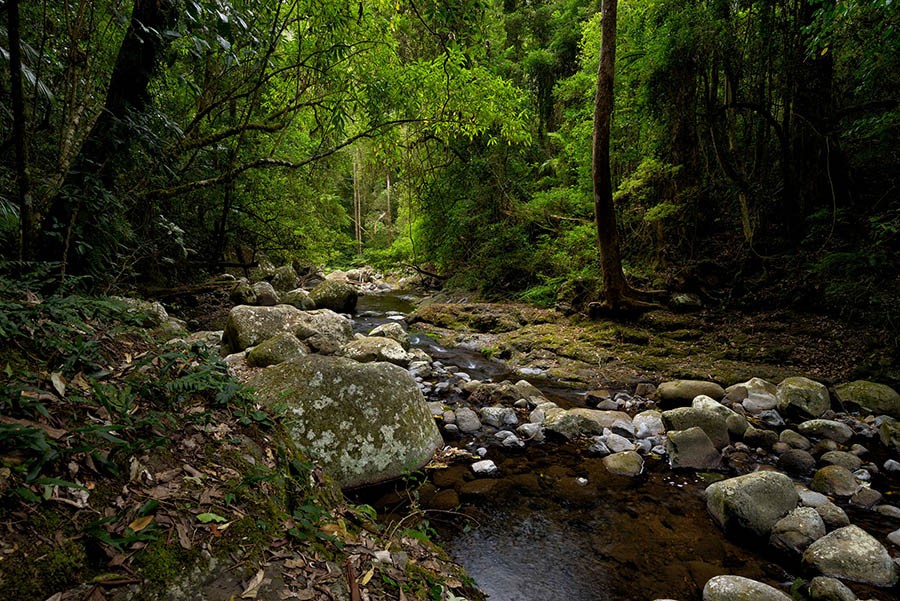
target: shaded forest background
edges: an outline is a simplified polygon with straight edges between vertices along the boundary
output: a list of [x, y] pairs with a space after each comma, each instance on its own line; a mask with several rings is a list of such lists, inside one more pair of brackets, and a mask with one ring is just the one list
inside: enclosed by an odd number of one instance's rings
[[[281, 263], [416, 265], [456, 285], [491, 296], [581, 307], [601, 293], [591, 185], [591, 131], [600, 37], [599, 3], [582, 0], [444, 0], [353, 2], [318, 0], [7, 0], [0, 9], [0, 249], [5, 260], [51, 261], [59, 273], [87, 276], [82, 282], [99, 289], [188, 281], [266, 256]], [[900, 143], [900, 10], [893, 0], [620, 0], [611, 161], [626, 273], [638, 285], [700, 293], [708, 301], [755, 307], [793, 306], [896, 324], [900, 316]]]

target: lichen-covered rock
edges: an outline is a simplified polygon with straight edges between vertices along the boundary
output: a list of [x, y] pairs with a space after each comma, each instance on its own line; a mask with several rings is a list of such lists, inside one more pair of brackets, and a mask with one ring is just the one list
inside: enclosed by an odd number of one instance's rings
[[834, 578], [823, 576], [816, 576], [810, 582], [808, 592], [811, 601], [857, 601], [857, 597], [855, 593], [845, 585], [838, 580]]
[[308, 354], [308, 349], [294, 334], [282, 332], [252, 348], [247, 354], [246, 358], [247, 364], [253, 367], [265, 367], [285, 362]]
[[798, 507], [777, 522], [773, 527], [770, 537], [770, 544], [776, 548], [788, 553], [799, 555], [814, 542], [826, 534], [826, 526], [820, 515], [813, 507]]
[[635, 415], [632, 421], [634, 428], [636, 437], [642, 439], [660, 435], [665, 433], [665, 426], [660, 412], [655, 410], [646, 410]]
[[843, 403], [854, 403], [875, 414], [886, 414], [900, 419], [900, 393], [887, 385], [861, 380], [842, 384], [835, 387], [836, 398]]
[[831, 531], [840, 528], [844, 527], [850, 524], [849, 518], [844, 510], [832, 502], [828, 501], [814, 507], [822, 518], [826, 526], [827, 530]]
[[632, 477], [639, 475], [643, 469], [643, 459], [637, 452], [630, 450], [614, 453], [601, 459], [607, 471], [613, 474]]
[[297, 287], [299, 280], [297, 274], [292, 265], [287, 264], [275, 269], [269, 281], [273, 287], [277, 292], [285, 292], [293, 290]]
[[889, 553], [876, 539], [857, 526], [851, 525], [836, 530], [815, 541], [803, 554], [803, 565], [807, 568], [826, 576], [881, 586], [893, 586], [898, 580], [896, 567]]
[[407, 366], [410, 361], [409, 356], [400, 343], [392, 339], [379, 336], [372, 336], [350, 341], [342, 347], [338, 354], [362, 362], [385, 361], [402, 366]]
[[583, 408], [577, 408], [568, 410], [547, 411], [545, 420], [543, 424], [545, 429], [556, 433], [571, 439], [581, 436], [602, 433], [604, 428], [612, 428], [616, 421], [620, 420], [631, 423], [631, 419], [626, 412], [614, 411], [595, 410]]
[[227, 354], [241, 351], [249, 347], [254, 346], [282, 332], [292, 333], [303, 342], [318, 352], [333, 353], [352, 338], [352, 327], [349, 320], [329, 310], [301, 311], [289, 305], [279, 305], [272, 307], [253, 307], [241, 305], [233, 308], [230, 312], [223, 335], [223, 351]]
[[892, 418], [885, 418], [878, 427], [879, 438], [883, 445], [894, 452], [900, 453], [900, 422]]
[[282, 304], [290, 305], [302, 310], [311, 310], [315, 308], [315, 304], [310, 297], [309, 293], [304, 288], [297, 288], [283, 293], [280, 297]]
[[511, 407], [495, 406], [490, 406], [481, 408], [481, 423], [497, 428], [504, 428], [515, 427], [518, 421], [515, 412]]
[[245, 280], [240, 280], [235, 284], [230, 292], [229, 299], [236, 305], [256, 305], [256, 295], [250, 283]]
[[384, 481], [399, 477], [424, 466], [443, 442], [423, 396], [407, 371], [388, 363], [360, 363], [344, 357], [310, 355], [268, 368], [253, 378], [250, 383], [260, 404], [283, 411], [285, 423], [298, 446], [304, 449], [344, 488]]
[[716, 400], [723, 398], [725, 394], [724, 390], [719, 384], [712, 382], [693, 380], [675, 380], [664, 382], [660, 385], [657, 391], [661, 404], [669, 406], [681, 406], [690, 404], [694, 398], [700, 395], [705, 395]]
[[824, 494], [845, 497], [851, 496], [859, 490], [860, 486], [853, 474], [845, 467], [838, 465], [828, 465], [818, 470], [815, 474], [810, 484], [810, 489]]
[[841, 444], [848, 442], [853, 437], [853, 430], [847, 425], [841, 422], [835, 420], [819, 419], [813, 419], [802, 423], [797, 427], [803, 435], [818, 438], [829, 439]]
[[690, 407], [680, 407], [662, 412], [663, 422], [668, 430], [684, 430], [694, 427], [699, 427], [704, 431], [716, 447], [720, 449], [728, 445], [730, 440], [725, 418], [719, 413], [713, 410]]
[[404, 350], [408, 350], [410, 346], [409, 336], [403, 326], [395, 322], [390, 322], [379, 325], [370, 331], [369, 336], [373, 337], [378, 336], [392, 339], [396, 341], [402, 346]]
[[846, 468], [852, 472], [860, 468], [863, 464], [862, 459], [856, 455], [845, 451], [833, 450], [835, 451], [829, 451], [821, 455], [820, 460], [824, 465], [840, 465]]
[[778, 385], [776, 393], [778, 410], [784, 414], [792, 413], [817, 418], [830, 408], [830, 396], [826, 387], [822, 384], [804, 377], [788, 377]]
[[791, 601], [791, 597], [769, 585], [743, 577], [731, 575], [722, 575], [711, 578], [703, 588], [703, 601]]
[[279, 298], [277, 293], [271, 284], [268, 282], [262, 281], [264, 282], [257, 282], [252, 285], [252, 290], [255, 296], [255, 304], [259, 306], [276, 306], [279, 302]]
[[700, 427], [692, 427], [684, 430], [672, 431], [667, 432], [666, 446], [670, 467], [702, 470], [719, 468], [721, 464], [721, 455], [707, 434]]
[[323, 309], [328, 309], [340, 313], [352, 313], [356, 307], [358, 296], [358, 292], [355, 287], [345, 282], [334, 279], [327, 279], [318, 285], [310, 292], [310, 296], [317, 308]]
[[707, 509], [717, 523], [727, 532], [740, 531], [749, 532], [761, 537], [768, 537], [775, 523], [799, 504], [799, 497], [790, 478], [778, 472], [763, 471], [744, 475], [714, 483], [705, 490]]
[[161, 303], [128, 297], [114, 296], [111, 298], [120, 302], [126, 306], [125, 313], [133, 317], [137, 317], [141, 326], [149, 328], [160, 327], [167, 323], [171, 319], [166, 310]]

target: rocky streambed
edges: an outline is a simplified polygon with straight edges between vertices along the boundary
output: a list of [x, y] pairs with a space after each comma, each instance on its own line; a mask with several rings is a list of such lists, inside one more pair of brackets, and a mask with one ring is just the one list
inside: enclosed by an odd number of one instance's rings
[[[832, 382], [822, 376], [828, 365], [812, 346], [803, 353], [812, 369], [801, 371], [798, 352], [783, 347], [773, 353], [751, 336], [739, 350], [692, 356], [707, 333], [681, 315], [658, 313], [632, 325], [576, 323], [555, 313], [521, 306], [423, 302], [411, 316], [412, 299], [392, 294], [357, 297], [345, 282], [327, 281], [309, 294], [297, 289], [260, 303], [232, 308], [222, 338], [223, 353], [234, 371], [255, 385], [259, 402], [282, 415], [300, 443], [346, 488], [395, 478], [394, 482], [357, 493], [390, 517], [423, 511], [444, 545], [493, 599], [744, 599], [887, 599], [896, 596], [900, 511], [897, 506], [900, 397], [893, 389], [871, 382], [841, 382], [852, 370], [843, 363]], [[419, 482], [414, 490], [396, 483]], [[194, 334], [214, 341], [215, 333]], [[356, 310], [353, 322], [342, 313]]]

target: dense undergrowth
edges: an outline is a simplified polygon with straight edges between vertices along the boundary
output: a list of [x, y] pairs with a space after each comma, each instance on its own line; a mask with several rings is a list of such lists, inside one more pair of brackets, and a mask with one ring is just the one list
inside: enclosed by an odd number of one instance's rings
[[[229, 377], [225, 364], [200, 342], [192, 342], [176, 322], [163, 320], [151, 303], [77, 294], [71, 282], [61, 287], [45, 276], [51, 271], [39, 269], [25, 277], [0, 274], [0, 529], [0, 585], [6, 597], [23, 601], [56, 598], [124, 598], [127, 590], [145, 600], [179, 589], [186, 599], [206, 585], [243, 592], [263, 589], [278, 571], [282, 590], [318, 595], [360, 586], [374, 599], [395, 598], [402, 591], [411, 598], [446, 598], [449, 584], [466, 587], [436, 550], [416, 536], [416, 521], [409, 520], [412, 529], [386, 531], [376, 524], [371, 508], [349, 504], [333, 483], [295, 447], [276, 419], [255, 405], [250, 391]], [[373, 561], [372, 555], [378, 548], [404, 552], [410, 561], [401, 568]]]

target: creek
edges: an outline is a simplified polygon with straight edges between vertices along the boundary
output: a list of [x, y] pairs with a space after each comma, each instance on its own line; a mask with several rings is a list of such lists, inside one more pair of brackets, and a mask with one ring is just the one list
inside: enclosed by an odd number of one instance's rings
[[[799, 567], [770, 553], [764, 545], [727, 539], [707, 513], [702, 492], [709, 483], [700, 473], [671, 471], [663, 459], [647, 458], [644, 473], [634, 478], [611, 475], [584, 442], [530, 442], [522, 449], [509, 449], [467, 436], [444, 436], [447, 443], [469, 451], [485, 446], [487, 458], [496, 462], [499, 477], [473, 479], [468, 461], [430, 472], [427, 482], [418, 489], [432, 534], [493, 601], [536, 601], [540, 600], [593, 601], [668, 598], [699, 601], [704, 583], [717, 574], [737, 574], [782, 588], [800, 575]], [[451, 372], [463, 372], [475, 380], [528, 379], [552, 400], [565, 407], [587, 406], [585, 392], [562, 388], [534, 374], [512, 373], [500, 362], [487, 359], [474, 349], [442, 347], [437, 341], [412, 331], [410, 340]], [[414, 309], [414, 298], [393, 294], [360, 296], [354, 328], [365, 333], [383, 322], [398, 321]], [[358, 500], [372, 504], [388, 520], [402, 516], [409, 507], [410, 490], [395, 482], [356, 492]], [[429, 511], [427, 499], [448, 489], [458, 493], [459, 507]], [[426, 385], [426, 399], [451, 404], [462, 401], [462, 395], [436, 394]]]

